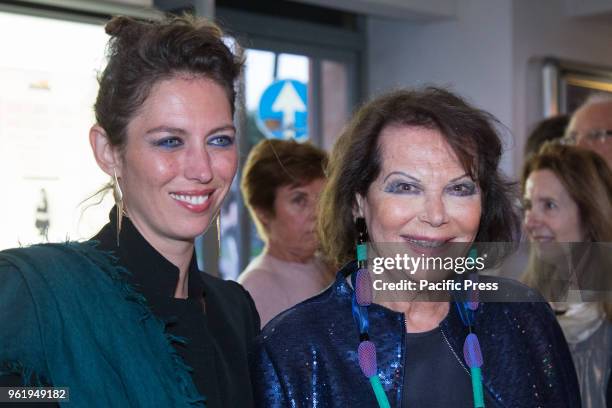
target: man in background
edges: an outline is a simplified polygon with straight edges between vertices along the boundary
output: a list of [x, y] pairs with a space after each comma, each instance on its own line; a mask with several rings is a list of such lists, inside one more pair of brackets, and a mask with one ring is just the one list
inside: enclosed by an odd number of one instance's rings
[[577, 145], [591, 150], [597, 153], [604, 158], [610, 167], [612, 167], [612, 95], [606, 94], [595, 94], [588, 98], [582, 106], [572, 115], [564, 140], [568, 143]]

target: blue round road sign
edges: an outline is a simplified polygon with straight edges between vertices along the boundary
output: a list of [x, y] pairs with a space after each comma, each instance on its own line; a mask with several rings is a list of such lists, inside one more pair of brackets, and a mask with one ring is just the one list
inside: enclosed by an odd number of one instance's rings
[[301, 142], [308, 139], [307, 116], [307, 85], [301, 82], [296, 80], [285, 79], [277, 81], [268, 86], [262, 95], [260, 100], [257, 118], [257, 125], [267, 138], [282, 139], [294, 139]]

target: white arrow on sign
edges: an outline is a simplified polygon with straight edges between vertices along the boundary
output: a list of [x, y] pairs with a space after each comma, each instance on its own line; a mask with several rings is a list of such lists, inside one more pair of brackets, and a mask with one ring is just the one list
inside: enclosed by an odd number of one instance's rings
[[303, 112], [307, 109], [304, 103], [290, 81], [286, 81], [271, 107], [272, 111], [283, 113], [283, 136], [287, 139], [293, 138], [295, 135], [295, 112]]

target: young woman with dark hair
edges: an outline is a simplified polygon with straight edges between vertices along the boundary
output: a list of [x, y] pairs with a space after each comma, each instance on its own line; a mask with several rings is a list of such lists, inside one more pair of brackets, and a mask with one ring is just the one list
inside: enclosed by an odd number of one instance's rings
[[109, 175], [116, 203], [108, 223], [90, 242], [42, 245], [0, 252], [0, 368], [4, 374], [21, 375], [21, 384], [42, 384], [70, 388], [70, 402], [78, 406], [151, 406], [168, 407], [201, 406], [216, 407], [247, 407], [252, 405], [251, 383], [247, 366], [247, 344], [259, 332], [259, 319], [251, 297], [236, 283], [223, 281], [197, 270], [193, 239], [205, 232], [215, 217], [234, 177], [238, 161], [233, 115], [235, 96], [234, 85], [244, 61], [224, 44], [221, 30], [211, 22], [191, 17], [178, 17], [152, 22], [141, 22], [118, 16], [105, 26], [109, 35], [108, 64], [100, 78], [100, 87], [95, 106], [96, 122], [88, 135], [98, 166]]

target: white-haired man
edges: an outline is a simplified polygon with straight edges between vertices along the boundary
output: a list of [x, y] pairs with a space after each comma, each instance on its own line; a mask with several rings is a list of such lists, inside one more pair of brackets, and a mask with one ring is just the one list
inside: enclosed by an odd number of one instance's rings
[[573, 114], [565, 136], [565, 140], [570, 143], [587, 148], [594, 151], [604, 158], [612, 169], [612, 95], [600, 94], [595, 94], [588, 98], [584, 104]]

